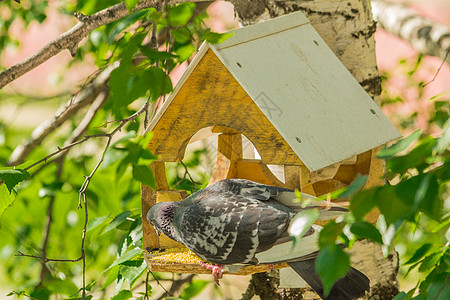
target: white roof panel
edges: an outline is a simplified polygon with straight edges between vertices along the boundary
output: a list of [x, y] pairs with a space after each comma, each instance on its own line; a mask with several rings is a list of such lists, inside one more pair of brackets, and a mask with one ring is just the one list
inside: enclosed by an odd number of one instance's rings
[[314, 171], [376, 147], [402, 136], [398, 131], [316, 32], [302, 13], [298, 12], [234, 31], [234, 35], [222, 44], [210, 46], [220, 59], [293, 149], [310, 171]]

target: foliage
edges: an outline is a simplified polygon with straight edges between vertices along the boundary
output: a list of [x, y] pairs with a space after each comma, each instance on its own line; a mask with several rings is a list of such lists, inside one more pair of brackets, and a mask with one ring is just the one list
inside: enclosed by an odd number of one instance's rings
[[[156, 157], [146, 147], [152, 135], [142, 133], [145, 120], [149, 118], [149, 107], [172, 91], [172, 83], [168, 73], [190, 58], [202, 41], [219, 42], [229, 36], [211, 32], [204, 24], [206, 13], [195, 12], [195, 3], [185, 3], [177, 5], [137, 11], [122, 19], [92, 31], [77, 51], [74, 61], [82, 61], [92, 56], [100, 70], [117, 65], [110, 75], [107, 101], [95, 114], [85, 132], [89, 141], [63, 150], [54, 146], [66, 144], [73, 131], [78, 130], [86, 109], [72, 118], [65, 127], [55, 128], [57, 134], [49, 137], [31, 152], [21, 166], [0, 168], [0, 210], [2, 238], [0, 242], [1, 271], [10, 283], [14, 282], [9, 296], [24, 296], [34, 299], [66, 298], [77, 299], [105, 298], [110, 296], [114, 299], [148, 298], [164, 276], [156, 273], [149, 274], [143, 257], [142, 242], [142, 215], [140, 200], [140, 183], [155, 187], [154, 177], [149, 165]], [[17, 44], [10, 33], [14, 22], [22, 22], [26, 27], [33, 21], [43, 22], [46, 18], [48, 1], [22, 1], [22, 5], [10, 1], [0, 2], [0, 8], [11, 16], [0, 20], [0, 49]], [[0, 137], [0, 162], [6, 165], [13, 151], [20, 142], [20, 138], [29, 136], [30, 132], [21, 132], [0, 123], [2, 130]], [[120, 2], [118, 1], [88, 1], [78, 0], [57, 7], [64, 15], [78, 12], [89, 15]], [[188, 300], [202, 291], [208, 282], [195, 279], [183, 286], [179, 297]], [[200, 153], [190, 161], [186, 161], [187, 167], [195, 167]], [[124, 3], [130, 12], [138, 1], [130, 0]], [[87, 281], [83, 281], [85, 266]], [[59, 101], [67, 101], [64, 95]], [[87, 236], [81, 234], [85, 228]]]

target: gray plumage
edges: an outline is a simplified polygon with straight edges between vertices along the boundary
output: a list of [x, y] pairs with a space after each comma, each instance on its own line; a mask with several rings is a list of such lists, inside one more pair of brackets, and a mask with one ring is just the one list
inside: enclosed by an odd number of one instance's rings
[[[296, 199], [294, 191], [287, 189], [265, 185], [242, 179], [228, 179], [216, 183], [191, 195], [182, 201], [157, 203], [147, 212], [147, 219], [152, 223], [156, 230], [183, 244], [203, 259], [215, 264], [221, 265], [271, 263], [288, 262], [292, 268], [310, 284], [319, 294], [323, 298], [321, 283], [313, 267], [316, 254], [318, 248], [316, 243], [319, 226], [313, 225], [294, 249], [287, 231], [291, 220], [299, 211], [327, 205], [327, 209], [320, 210], [321, 215], [318, 219], [328, 219], [338, 216], [347, 210], [343, 207], [323, 201], [313, 201], [306, 207], [302, 207], [301, 203], [292, 201]], [[353, 281], [345, 282], [344, 287], [345, 293], [339, 293], [339, 286], [331, 295], [325, 299], [353, 299], [364, 294], [368, 287], [368, 279], [361, 273], [363, 277], [356, 279], [358, 286], [352, 296]], [[302, 275], [306, 269], [309, 276]], [[302, 194], [304, 198], [313, 196]], [[354, 275], [352, 271], [347, 274]], [[347, 295], [342, 298], [340, 294]]]

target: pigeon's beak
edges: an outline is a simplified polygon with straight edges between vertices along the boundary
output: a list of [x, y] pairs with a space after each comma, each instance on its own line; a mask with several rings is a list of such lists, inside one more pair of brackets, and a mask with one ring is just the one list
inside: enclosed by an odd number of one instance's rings
[[160, 236], [161, 233], [160, 232], [155, 226], [153, 226], [158, 236]]

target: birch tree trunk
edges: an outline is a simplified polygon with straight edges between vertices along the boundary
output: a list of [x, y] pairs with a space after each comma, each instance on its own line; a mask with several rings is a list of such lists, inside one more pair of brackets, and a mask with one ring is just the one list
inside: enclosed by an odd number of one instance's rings
[[[228, 0], [233, 4], [242, 24], [247, 25], [265, 20], [296, 11], [302, 11], [309, 19], [311, 23], [328, 45], [361, 85], [378, 104], [381, 91], [381, 82], [376, 63], [374, 34], [377, 26], [372, 17], [370, 0], [350, 0], [346, 1], [320, 0], [299, 1], [253, 0]], [[382, 256], [381, 248], [373, 243], [364, 241], [354, 246], [351, 252], [352, 265], [366, 274], [371, 279], [371, 291], [367, 299], [392, 299], [398, 292], [398, 284], [396, 279], [398, 268], [398, 255], [393, 251], [386, 257]], [[292, 289], [288, 290], [278, 289], [279, 279], [273, 274], [254, 274], [247, 291], [243, 296], [243, 299], [251, 299], [253, 295], [258, 295], [262, 299], [321, 299], [317, 296], [311, 296], [311, 291], [303, 289], [299, 290]]]

